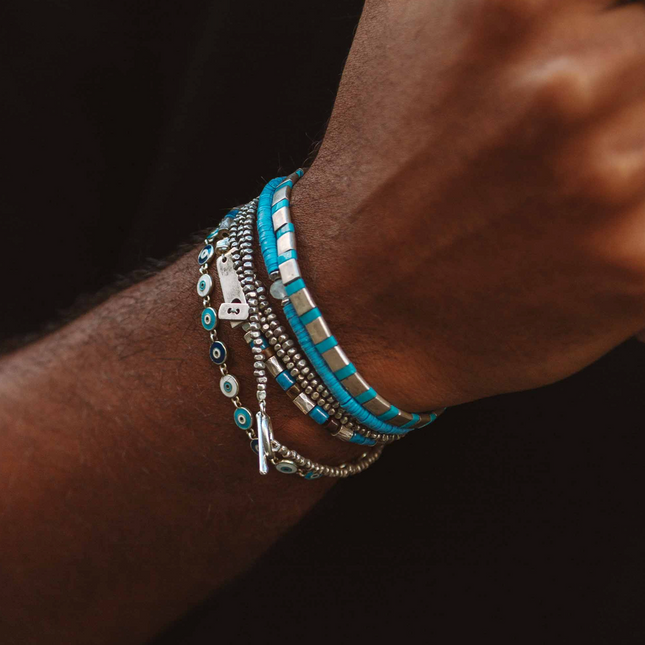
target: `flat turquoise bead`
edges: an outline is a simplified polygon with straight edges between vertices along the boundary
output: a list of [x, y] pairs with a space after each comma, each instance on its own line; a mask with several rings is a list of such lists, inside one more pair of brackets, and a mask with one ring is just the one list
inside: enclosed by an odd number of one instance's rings
[[217, 320], [217, 315], [213, 308], [208, 307], [203, 310], [201, 317], [201, 321], [203, 326], [207, 331], [211, 331], [216, 327], [218, 319]]
[[298, 258], [297, 251], [293, 249], [287, 251], [283, 254], [278, 256], [278, 263], [279, 265], [291, 259], [296, 259]]
[[300, 317], [302, 324], [306, 325], [310, 323], [317, 318], [321, 317], [321, 313], [317, 307], [315, 307], [304, 314]]
[[391, 406], [389, 410], [382, 414], [378, 416], [378, 418], [384, 421], [390, 420], [391, 419], [398, 415], [399, 411], [399, 409], [394, 406]]
[[276, 212], [278, 210], [283, 207], [289, 207], [290, 203], [288, 199], [282, 199], [281, 201], [271, 207], [271, 212], [272, 214]]
[[319, 406], [316, 405], [309, 413], [310, 417], [319, 424], [321, 425], [325, 423], [329, 420], [329, 414]]
[[285, 289], [288, 296], [290, 296], [300, 290], [305, 288], [305, 284], [302, 279], [298, 279], [292, 282], [287, 285], [285, 285]]
[[291, 377], [289, 373], [285, 371], [283, 371], [276, 376], [276, 380], [280, 387], [285, 391], [291, 387], [295, 384], [295, 380]]
[[336, 378], [341, 381], [347, 378], [357, 372], [356, 367], [350, 363], [336, 372], [335, 373]]
[[338, 345], [338, 343], [334, 336], [330, 336], [330, 337], [315, 345], [316, 350], [321, 354]]
[[355, 397], [356, 401], [361, 404], [363, 404], [371, 400], [377, 396], [376, 392], [371, 386], [368, 390], [362, 393]]
[[308, 480], [313, 480], [321, 478], [323, 475], [314, 471], [310, 471], [304, 475], [304, 478]]
[[234, 420], [237, 426], [242, 429], [245, 430], [249, 429], [252, 425], [252, 417], [251, 413], [248, 409], [243, 407], [240, 407], [235, 409], [234, 416]]
[[284, 235], [290, 232], [295, 232], [295, 228], [293, 224], [294, 223], [287, 223], [282, 226], [277, 232], [276, 230], [276, 239], [278, 239]]

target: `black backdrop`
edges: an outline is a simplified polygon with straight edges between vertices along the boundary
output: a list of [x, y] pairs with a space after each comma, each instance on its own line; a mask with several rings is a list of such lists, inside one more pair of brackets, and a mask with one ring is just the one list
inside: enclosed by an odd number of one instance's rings
[[[160, 636], [155, 645], [252, 642], [266, 634], [267, 642], [366, 642], [384, 638], [403, 642], [590, 643], [642, 643], [645, 638], [643, 492], [645, 348], [632, 340], [581, 374], [548, 388], [474, 403], [450, 411], [429, 431], [391, 448], [378, 468], [341, 485], [251, 571]], [[324, 3], [205, 0], [116, 0], [37, 2], [33, 0], [5, 0], [0, 11], [2, 65], [0, 209], [2, 304], [0, 340], [35, 331], [84, 293], [91, 293], [150, 257], [163, 258], [191, 233], [217, 220], [228, 207], [258, 193], [263, 180], [299, 166], [322, 132], [362, 3], [357, 0], [328, 0]]]

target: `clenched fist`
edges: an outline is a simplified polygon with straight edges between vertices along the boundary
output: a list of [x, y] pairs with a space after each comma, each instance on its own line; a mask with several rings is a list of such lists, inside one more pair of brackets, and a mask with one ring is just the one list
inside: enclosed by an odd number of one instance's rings
[[380, 393], [407, 409], [424, 409], [547, 384], [579, 370], [645, 326], [645, 6], [597, 0], [368, 0], [345, 70], [331, 121], [317, 158], [294, 192], [294, 218], [298, 221], [304, 269], [313, 274], [312, 287], [341, 344]]

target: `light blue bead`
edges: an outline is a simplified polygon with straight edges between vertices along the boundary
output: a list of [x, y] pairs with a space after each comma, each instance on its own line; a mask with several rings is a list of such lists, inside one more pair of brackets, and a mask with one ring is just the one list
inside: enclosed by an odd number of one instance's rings
[[301, 316], [300, 318], [302, 323], [306, 325], [310, 323], [317, 318], [321, 316], [321, 313], [317, 307], [315, 307]]
[[239, 209], [232, 209], [227, 213], [225, 217], [228, 218], [235, 219], [235, 218], [239, 212]]
[[292, 249], [287, 251], [283, 254], [278, 256], [278, 263], [279, 265], [291, 259], [296, 259], [298, 258], [297, 251]]
[[420, 419], [420, 417], [418, 414], [412, 413], [413, 419], [402, 426], [402, 428], [406, 429], [408, 428], [412, 428], [417, 424]]
[[272, 206], [271, 211], [272, 215], [274, 213], [281, 208], [285, 206], [289, 207], [289, 200], [287, 199], [283, 199], [276, 204]]
[[394, 406], [391, 406], [389, 410], [382, 414], [378, 416], [378, 418], [384, 421], [390, 420], [391, 419], [398, 415], [399, 411], [399, 409]]
[[375, 441], [357, 433], [355, 431], [349, 441], [354, 444], [370, 446], [376, 445], [376, 441]]
[[319, 406], [316, 406], [310, 411], [309, 416], [315, 421], [321, 425], [325, 423], [329, 420], [329, 414]]
[[276, 231], [276, 239], [278, 239], [284, 235], [290, 232], [295, 232], [295, 228], [293, 224], [294, 223], [288, 223], [284, 225], [281, 228]]
[[355, 397], [356, 401], [361, 404], [363, 404], [371, 400], [377, 396], [376, 391], [370, 387], [367, 391]]
[[299, 278], [285, 286], [286, 292], [288, 296], [291, 296], [292, 294], [305, 288], [305, 284], [303, 280]]
[[316, 350], [321, 354], [338, 345], [338, 343], [334, 336], [330, 336], [330, 337], [315, 345]]
[[276, 376], [276, 380], [280, 386], [285, 391], [291, 387], [295, 384], [295, 380], [291, 377], [289, 373], [284, 371]]
[[427, 426], [436, 420], [437, 416], [435, 413], [431, 413], [431, 417], [430, 420], [422, 425], [418, 426], [418, 428], [422, 428]]
[[234, 420], [237, 426], [244, 430], [249, 429], [252, 425], [252, 417], [251, 413], [248, 409], [243, 407], [235, 408], [234, 415]]
[[202, 312], [201, 317], [201, 321], [203, 326], [207, 331], [211, 331], [216, 327], [217, 323], [217, 315], [213, 308], [207, 306]]
[[304, 478], [308, 480], [315, 480], [321, 478], [323, 475], [314, 471], [310, 471], [304, 475]]
[[356, 367], [350, 363], [349, 365], [345, 366], [339, 370], [335, 372], [335, 376], [341, 381], [356, 373], [357, 371]]

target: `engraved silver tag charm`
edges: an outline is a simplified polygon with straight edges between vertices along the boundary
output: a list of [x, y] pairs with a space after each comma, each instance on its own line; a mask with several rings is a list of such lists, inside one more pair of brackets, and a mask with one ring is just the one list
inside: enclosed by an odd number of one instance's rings
[[248, 305], [243, 291], [237, 275], [232, 257], [234, 249], [217, 258], [216, 265], [224, 302], [219, 309], [219, 317], [224, 320], [229, 320], [232, 328], [236, 327], [248, 318]]
[[268, 463], [268, 458], [273, 457], [273, 451], [271, 446], [272, 438], [272, 427], [270, 417], [261, 411], [256, 412], [256, 420], [258, 440], [259, 472], [264, 475], [268, 474], [269, 470]]
[[243, 321], [248, 319], [249, 313], [249, 305], [241, 303], [233, 303], [225, 302], [220, 305], [218, 312], [218, 317], [220, 320], [237, 321]]

